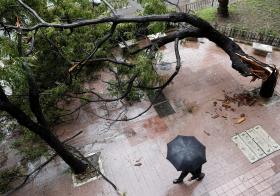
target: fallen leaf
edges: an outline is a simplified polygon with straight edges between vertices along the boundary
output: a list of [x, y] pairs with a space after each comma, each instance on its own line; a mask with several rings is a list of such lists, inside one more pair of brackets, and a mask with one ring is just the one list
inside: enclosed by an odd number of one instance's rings
[[203, 132], [208, 136], [210, 136], [210, 132], [209, 134], [208, 132], [204, 130]]
[[241, 117], [245, 117], [245, 114], [243, 113], [239, 116]]
[[137, 163], [135, 163], [134, 166], [141, 166], [143, 164], [139, 162]]
[[219, 115], [217, 113], [216, 115], [211, 117], [214, 119], [215, 119], [219, 117]]
[[246, 118], [244, 117], [242, 117], [238, 119], [235, 124], [240, 124], [246, 120]]
[[136, 160], [136, 162], [140, 162], [142, 158], [141, 156], [140, 158]]
[[256, 99], [253, 100], [248, 103], [249, 107], [250, 106], [254, 105], [257, 101]]

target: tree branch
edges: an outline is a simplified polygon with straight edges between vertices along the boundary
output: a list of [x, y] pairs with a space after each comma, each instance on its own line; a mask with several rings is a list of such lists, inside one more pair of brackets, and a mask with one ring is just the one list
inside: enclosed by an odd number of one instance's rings
[[21, 0], [17, 0], [20, 4], [32, 14], [36, 19], [42, 23], [46, 23], [37, 13], [37, 12], [30, 7]]
[[86, 62], [91, 59], [98, 50], [102, 45], [104, 43], [112, 36], [117, 26], [117, 23], [113, 23], [111, 28], [109, 32], [101, 39], [99, 41], [98, 40], [94, 49], [87, 57], [77, 64], [73, 66], [69, 69], [70, 79], [71, 81], [71, 73], [74, 71], [72, 70], [78, 69], [76, 73], [76, 77], [77, 76]]
[[34, 115], [36, 116], [38, 123], [45, 127], [48, 127], [48, 124], [44, 116], [40, 103], [40, 97], [38, 88], [34, 78], [30, 69], [27, 63], [25, 61], [22, 65], [27, 77], [29, 88], [29, 102], [30, 108]]
[[[130, 68], [132, 68], [136, 65], [128, 63], [124, 61], [120, 61], [110, 58], [95, 58], [97, 59], [92, 59], [87, 61], [85, 64], [89, 64], [99, 62], [106, 62], [106, 61], [119, 65], [123, 65]], [[75, 62], [73, 63], [77, 63], [79, 62]]]

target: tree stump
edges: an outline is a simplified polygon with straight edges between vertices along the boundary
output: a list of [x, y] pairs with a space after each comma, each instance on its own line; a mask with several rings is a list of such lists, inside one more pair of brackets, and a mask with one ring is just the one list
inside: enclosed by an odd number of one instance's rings
[[273, 96], [274, 91], [277, 81], [279, 72], [276, 68], [271, 75], [266, 79], [268, 80], [263, 81], [261, 86], [260, 93], [259, 93], [261, 97], [265, 98], [269, 98]]
[[222, 17], [226, 18], [230, 15], [229, 14], [228, 8], [229, 0], [218, 0], [219, 4], [218, 8], [217, 9], [218, 14]]

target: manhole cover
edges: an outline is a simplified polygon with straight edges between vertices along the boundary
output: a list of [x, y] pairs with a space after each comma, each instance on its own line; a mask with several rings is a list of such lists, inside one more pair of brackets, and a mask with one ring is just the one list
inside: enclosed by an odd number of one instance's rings
[[159, 116], [160, 117], [164, 117], [175, 113], [175, 111], [165, 96], [162, 92], [157, 92], [153, 93], [148, 93], [149, 100], [153, 103], [155, 109]]
[[240, 133], [232, 137], [232, 140], [238, 147], [251, 163], [253, 163], [262, 158], [263, 158], [280, 149], [280, 147], [267, 133], [260, 125]]
[[174, 109], [172, 107], [168, 101], [166, 101], [161, 103], [160, 103], [156, 105], [154, 105], [154, 108], [157, 112], [159, 116], [160, 117], [164, 117], [175, 113]]
[[148, 93], [148, 97], [150, 101], [154, 104], [157, 104], [162, 102], [167, 101], [167, 99], [163, 93], [161, 92], [157, 92], [157, 90], [154, 94], [152, 93]]
[[171, 69], [172, 65], [172, 64], [167, 62], [163, 62], [157, 65], [160, 70], [166, 70], [166, 71]]

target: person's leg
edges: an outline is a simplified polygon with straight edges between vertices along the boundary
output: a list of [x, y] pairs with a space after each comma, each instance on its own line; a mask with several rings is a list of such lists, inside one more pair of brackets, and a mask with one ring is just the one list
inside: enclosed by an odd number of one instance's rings
[[172, 182], [175, 184], [180, 183], [182, 183], [184, 179], [188, 174], [190, 172], [186, 171], [182, 171], [178, 179], [176, 179]]
[[205, 174], [201, 172], [202, 168], [202, 167], [201, 165], [198, 169], [193, 172], [191, 172], [192, 175], [191, 180], [197, 179], [198, 181], [202, 180], [205, 175]]

